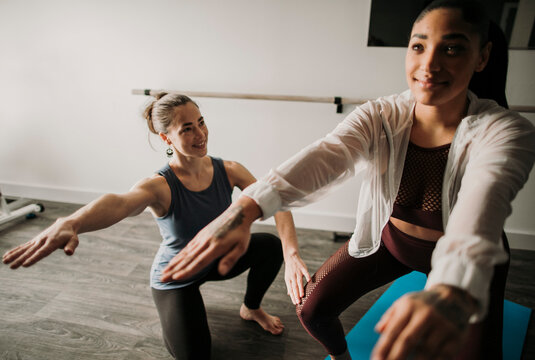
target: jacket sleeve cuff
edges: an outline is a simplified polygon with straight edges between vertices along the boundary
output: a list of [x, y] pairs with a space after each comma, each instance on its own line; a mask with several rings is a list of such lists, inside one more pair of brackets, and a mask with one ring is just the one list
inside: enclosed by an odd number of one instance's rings
[[262, 221], [274, 215], [281, 207], [281, 200], [279, 195], [277, 191], [269, 184], [260, 180], [250, 185], [245, 189], [244, 189], [240, 196], [246, 196], [254, 200], [258, 204], [262, 211]]
[[463, 262], [456, 259], [451, 259], [443, 258], [434, 262], [432, 271], [429, 274], [425, 288], [427, 289], [435, 285], [441, 284], [448, 285], [463, 289], [478, 301], [479, 305], [479, 309], [476, 313], [472, 315], [468, 322], [472, 323], [479, 322], [484, 318], [488, 311], [489, 293], [490, 282], [493, 275], [493, 267], [478, 267], [476, 264]]

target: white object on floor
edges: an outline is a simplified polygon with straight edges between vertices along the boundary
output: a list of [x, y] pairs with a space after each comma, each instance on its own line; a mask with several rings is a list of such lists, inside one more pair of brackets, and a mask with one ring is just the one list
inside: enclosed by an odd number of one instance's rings
[[21, 217], [40, 212], [44, 211], [43, 205], [39, 204], [28, 204], [29, 200], [25, 199], [18, 199], [14, 201], [8, 203], [0, 191], [0, 225], [2, 225], [15, 220]]

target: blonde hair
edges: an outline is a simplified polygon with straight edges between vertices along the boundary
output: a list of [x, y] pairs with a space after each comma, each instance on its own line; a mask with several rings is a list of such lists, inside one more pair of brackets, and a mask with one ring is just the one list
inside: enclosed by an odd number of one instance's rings
[[143, 114], [151, 133], [157, 134], [162, 133], [167, 134], [169, 126], [172, 124], [173, 120], [174, 108], [188, 103], [192, 103], [198, 107], [198, 105], [186, 95], [161, 92], [155, 96], [155, 98], [146, 108]]

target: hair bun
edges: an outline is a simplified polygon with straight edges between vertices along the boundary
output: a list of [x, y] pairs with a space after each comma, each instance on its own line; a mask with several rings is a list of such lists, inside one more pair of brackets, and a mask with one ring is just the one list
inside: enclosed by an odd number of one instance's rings
[[167, 92], [160, 92], [154, 96], [157, 99], [155, 100], [160, 100], [160, 99], [168, 94]]

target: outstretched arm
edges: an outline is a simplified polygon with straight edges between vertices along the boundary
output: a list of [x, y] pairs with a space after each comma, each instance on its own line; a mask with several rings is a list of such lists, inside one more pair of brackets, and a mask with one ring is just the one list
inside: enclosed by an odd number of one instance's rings
[[[179, 254], [173, 258], [163, 272], [161, 281], [170, 281], [190, 277], [216, 259], [222, 256], [218, 270], [223, 275], [229, 271], [248, 248], [250, 237], [250, 230], [252, 223], [262, 215], [261, 209], [255, 201], [246, 196], [241, 196], [235, 203], [197, 234]], [[288, 293], [294, 303], [298, 303], [304, 295], [302, 277], [310, 279], [306, 266], [299, 256], [295, 229], [290, 211], [274, 215], [278, 231], [282, 242], [286, 266], [285, 278], [288, 288]], [[231, 187], [236, 186], [242, 190], [256, 181], [253, 175], [239, 163], [231, 161], [225, 161], [225, 167]]]
[[23, 266], [30, 266], [58, 249], [63, 248], [66, 255], [72, 255], [79, 243], [78, 234], [105, 228], [110, 226], [129, 216], [137, 215], [150, 205], [156, 202], [157, 197], [153, 188], [158, 180], [154, 178], [142, 181], [134, 186], [128, 193], [119, 195], [113, 194], [104, 195], [83, 207], [67, 217], [57, 219], [54, 223], [31, 240], [3, 254], [3, 262], [13, 269]]
[[[163, 271], [161, 281], [170, 281], [190, 277], [216, 259], [222, 257], [217, 270], [224, 276], [246, 251], [249, 245], [251, 224], [262, 215], [260, 208], [252, 199], [242, 196], [218, 217], [205, 227], [189, 242], [187, 246], [174, 257]], [[257, 180], [243, 165], [233, 161], [225, 161], [224, 165], [231, 188], [237, 187], [242, 190]]]
[[425, 290], [408, 295], [396, 301], [376, 327], [382, 335], [375, 348], [373, 359], [405, 358], [410, 354], [415, 358], [453, 358], [460, 348], [466, 335], [469, 322], [481, 321], [487, 313], [490, 287], [495, 265], [506, 261], [508, 256], [500, 244], [505, 219], [511, 212], [511, 203], [527, 179], [535, 159], [535, 130], [529, 122], [509, 115], [498, 109], [496, 115], [491, 114], [486, 120], [485, 132], [474, 140], [459, 190], [447, 223], [444, 236], [437, 242], [432, 259], [432, 270], [428, 276]]
[[187, 278], [193, 275], [216, 259], [222, 257], [219, 263], [218, 270], [220, 274], [225, 275], [246, 251], [250, 240], [250, 229], [253, 222], [261, 216], [260, 208], [252, 199], [242, 196], [218, 217], [204, 228], [189, 242], [187, 246], [174, 257], [163, 271], [161, 281], [168, 281]]
[[[238, 202], [234, 204], [206, 228], [200, 231], [180, 253], [168, 264], [161, 279], [163, 281], [183, 279], [193, 275], [218, 257], [225, 255], [219, 265], [219, 272], [224, 275], [234, 263], [230, 261], [239, 258], [234, 254], [243, 254], [248, 247], [251, 223], [261, 216], [267, 219], [280, 210], [303, 205], [317, 199], [321, 189], [325, 190], [346, 179], [354, 173], [354, 166], [357, 161], [368, 158], [372, 132], [382, 123], [375, 121], [370, 114], [374, 112], [372, 103], [358, 108], [324, 138], [308, 146], [267, 175], [263, 180], [255, 183], [246, 181], [231, 183], [245, 190]], [[231, 231], [223, 231], [226, 235], [217, 237], [215, 233], [229, 221], [233, 223], [239, 214], [244, 220]], [[228, 164], [236, 165], [237, 163], [225, 162], [225, 167], [230, 177]]]

